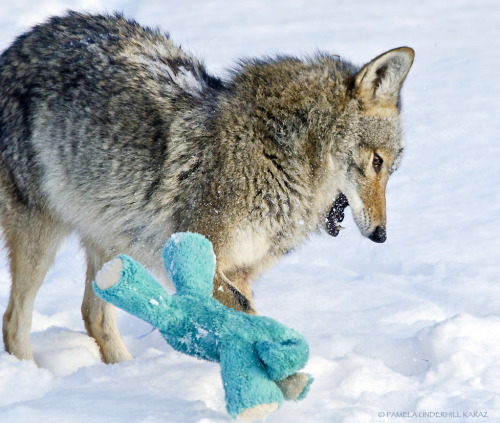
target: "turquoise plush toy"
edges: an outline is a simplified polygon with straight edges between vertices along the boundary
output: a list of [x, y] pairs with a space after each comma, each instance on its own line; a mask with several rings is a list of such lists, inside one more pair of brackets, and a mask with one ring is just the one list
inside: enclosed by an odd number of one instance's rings
[[172, 236], [163, 249], [163, 260], [168, 275], [176, 288], [176, 294], [172, 296], [138, 263], [129, 257], [121, 255], [106, 264], [98, 274], [93, 288], [99, 297], [146, 321], [158, 329], [167, 342], [178, 351], [203, 359], [220, 363], [228, 414], [241, 420], [252, 420], [265, 417], [277, 408], [286, 399], [298, 400], [305, 397], [313, 378], [305, 373], [296, 373], [306, 364], [308, 357], [308, 346], [303, 336], [272, 319], [261, 316], [250, 315], [227, 308], [212, 298], [215, 257], [210, 241], [201, 235], [192, 233], [179, 233]]

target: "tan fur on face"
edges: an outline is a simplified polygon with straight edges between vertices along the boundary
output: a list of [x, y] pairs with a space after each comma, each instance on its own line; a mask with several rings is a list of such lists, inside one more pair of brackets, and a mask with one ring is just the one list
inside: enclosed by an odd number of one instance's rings
[[369, 180], [362, 188], [360, 192], [360, 196], [365, 206], [367, 216], [370, 222], [369, 226], [373, 228], [380, 226], [386, 227], [386, 201], [385, 194], [387, 182], [387, 178], [377, 176]]

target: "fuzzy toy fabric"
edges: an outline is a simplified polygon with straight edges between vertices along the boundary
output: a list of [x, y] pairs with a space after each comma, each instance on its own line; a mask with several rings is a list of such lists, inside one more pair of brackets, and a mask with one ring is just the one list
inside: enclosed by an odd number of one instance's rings
[[172, 296], [138, 263], [129, 257], [120, 255], [104, 266], [97, 276], [93, 287], [99, 297], [148, 322], [159, 330], [162, 335], [173, 348], [199, 358], [220, 363], [228, 414], [241, 420], [252, 420], [265, 417], [281, 405], [284, 399], [298, 400], [305, 397], [313, 378], [305, 373], [295, 373], [306, 364], [308, 357], [308, 346], [303, 336], [272, 319], [261, 316], [250, 315], [227, 308], [212, 298], [215, 257], [210, 241], [201, 235], [190, 233], [179, 233], [172, 236], [163, 249], [163, 261], [169, 277], [176, 287], [176, 294]]

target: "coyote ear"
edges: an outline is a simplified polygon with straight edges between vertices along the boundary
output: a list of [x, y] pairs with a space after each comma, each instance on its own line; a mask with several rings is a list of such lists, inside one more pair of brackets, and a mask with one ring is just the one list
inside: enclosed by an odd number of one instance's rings
[[400, 90], [413, 62], [414, 56], [414, 50], [408, 47], [401, 47], [389, 51], [377, 57], [363, 67], [356, 76], [355, 83], [358, 98], [360, 98], [368, 110], [377, 108], [381, 111], [387, 108], [394, 110], [398, 105]]

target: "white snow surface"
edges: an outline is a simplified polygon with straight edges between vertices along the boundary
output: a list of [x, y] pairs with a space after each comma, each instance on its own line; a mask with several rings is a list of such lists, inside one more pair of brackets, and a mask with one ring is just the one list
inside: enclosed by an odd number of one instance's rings
[[[307, 369], [316, 379], [306, 400], [284, 404], [267, 422], [383, 423], [410, 422], [500, 422], [500, 286], [499, 281], [500, 181], [500, 5], [497, 0], [427, 0], [413, 1], [293, 0], [211, 1], [51, 0], [21, 0], [0, 2], [0, 50], [30, 26], [69, 8], [90, 12], [118, 10], [144, 24], [168, 30], [175, 41], [204, 60], [210, 72], [220, 74], [239, 58], [287, 53], [298, 56], [324, 50], [361, 64], [392, 48], [407, 45], [415, 48], [416, 58], [402, 91], [408, 148], [399, 171], [394, 174], [388, 186], [388, 242], [379, 245], [361, 237], [349, 215], [339, 237], [316, 236], [280, 262], [254, 285], [259, 313], [275, 318], [305, 334], [311, 348]], [[200, 361], [172, 350], [155, 330], [133, 316], [118, 312], [120, 330], [135, 360], [115, 365], [102, 365], [95, 342], [85, 334], [79, 311], [84, 282], [84, 254], [75, 235], [64, 243], [37, 298], [31, 334], [36, 364], [0, 352], [0, 423], [42, 422], [144, 422], [230, 422], [225, 410], [224, 394], [217, 364]], [[8, 303], [9, 273], [5, 250], [0, 257], [0, 314]]]

